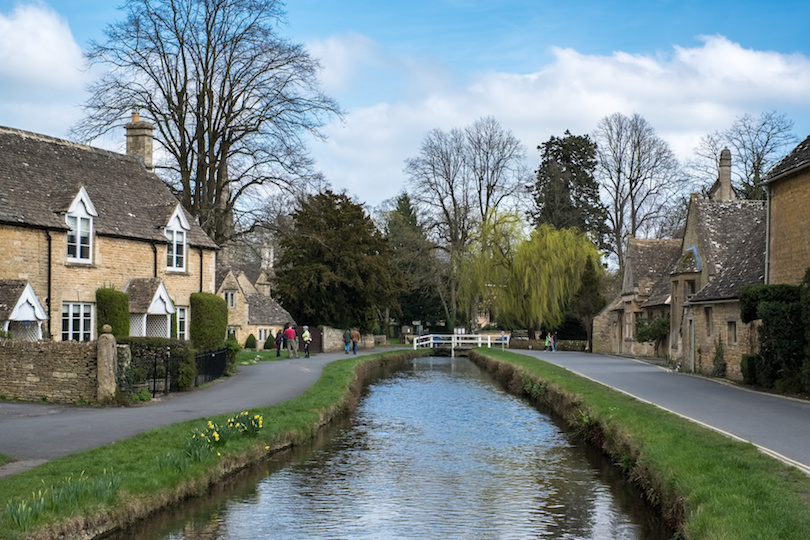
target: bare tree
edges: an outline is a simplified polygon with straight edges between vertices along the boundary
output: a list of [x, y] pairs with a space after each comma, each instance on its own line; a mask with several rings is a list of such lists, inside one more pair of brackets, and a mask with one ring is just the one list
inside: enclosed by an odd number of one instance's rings
[[741, 198], [748, 199], [761, 200], [765, 198], [765, 191], [762, 185], [762, 181], [769, 170], [778, 163], [797, 141], [797, 137], [792, 133], [794, 123], [784, 115], [772, 111], [762, 113], [756, 118], [747, 114], [736, 117], [731, 127], [721, 132], [716, 132], [704, 136], [694, 151], [695, 157], [689, 161], [689, 167], [692, 174], [703, 183], [710, 185], [717, 178], [720, 152], [727, 146], [732, 152], [732, 177], [737, 191]]
[[457, 322], [459, 295], [458, 269], [460, 260], [476, 231], [491, 212], [514, 202], [516, 193], [527, 183], [528, 173], [524, 164], [525, 154], [520, 143], [509, 130], [504, 130], [494, 118], [484, 118], [463, 129], [453, 129], [448, 132], [438, 129], [431, 130], [423, 139], [419, 155], [406, 160], [405, 171], [408, 176], [411, 198], [425, 217], [425, 225], [432, 233], [438, 248], [444, 251], [445, 255], [437, 260], [449, 259], [449, 278], [440, 290], [449, 325]]
[[157, 125], [156, 141], [168, 158], [161, 165], [165, 181], [217, 243], [227, 242], [234, 234], [234, 212], [247, 210], [239, 203], [262, 195], [262, 187], [287, 188], [310, 177], [312, 164], [305, 146], [304, 135], [321, 136], [319, 129], [328, 117], [341, 114], [337, 104], [319, 91], [317, 77], [320, 65], [299, 45], [289, 43], [276, 32], [285, 15], [278, 0], [127, 0], [122, 8], [126, 17], [106, 29], [106, 43], [93, 43], [86, 56], [91, 64], [105, 69], [103, 76], [90, 87], [92, 94], [85, 107], [88, 116], [73, 129], [76, 136], [87, 141], [119, 127], [133, 111], [143, 112], [143, 118]]
[[602, 119], [598, 124], [594, 139], [597, 144], [597, 165], [596, 175], [607, 201], [610, 251], [616, 255], [620, 269], [624, 264], [624, 244], [627, 238], [646, 234], [655, 229], [659, 220], [667, 214], [668, 205], [680, 188], [681, 181], [678, 162], [668, 144], [656, 135], [654, 130], [645, 119], [637, 114], [629, 117], [616, 113]]

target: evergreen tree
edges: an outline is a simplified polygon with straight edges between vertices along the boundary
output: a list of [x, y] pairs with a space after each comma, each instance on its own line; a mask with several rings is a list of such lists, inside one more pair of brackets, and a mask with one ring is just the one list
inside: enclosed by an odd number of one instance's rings
[[607, 233], [606, 220], [606, 210], [599, 198], [599, 186], [594, 177], [596, 165], [596, 144], [587, 136], [574, 136], [567, 129], [563, 138], [551, 136], [549, 140], [538, 147], [542, 154], [542, 161], [537, 173], [536, 182], [532, 187], [534, 202], [534, 209], [531, 214], [534, 225], [548, 224], [558, 229], [577, 227], [581, 232], [586, 232], [598, 246], [602, 247]]
[[397, 299], [406, 286], [401, 273], [394, 264], [390, 245], [364, 211], [362, 205], [353, 203], [345, 194], [337, 194], [327, 191], [300, 201], [300, 208], [292, 214], [293, 232], [282, 238], [279, 243], [282, 251], [277, 265], [274, 283], [276, 296], [282, 304], [299, 323], [313, 325], [323, 324], [339, 328], [355, 326], [364, 331], [372, 331], [381, 313], [388, 309], [398, 310]]

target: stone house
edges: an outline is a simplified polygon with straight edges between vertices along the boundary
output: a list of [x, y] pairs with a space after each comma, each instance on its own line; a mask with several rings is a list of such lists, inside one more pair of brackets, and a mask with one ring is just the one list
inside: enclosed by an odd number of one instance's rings
[[757, 350], [757, 332], [754, 323], [745, 324], [741, 322], [738, 292], [741, 285], [764, 282], [765, 206], [763, 201], [740, 200], [731, 184], [731, 155], [727, 148], [721, 152], [718, 178], [705, 199], [695, 195], [691, 197], [684, 231], [682, 255], [671, 271], [671, 320], [670, 355], [684, 370], [709, 374], [713, 371], [715, 354], [721, 345], [728, 379], [741, 380], [740, 365], [742, 355]]
[[[681, 239], [651, 239], [629, 238], [627, 246], [622, 288], [618, 297], [608, 304], [594, 320], [594, 351], [603, 353], [650, 357], [655, 355], [654, 344], [635, 341], [636, 320], [640, 317], [653, 318], [669, 313], [670, 296], [669, 291], [669, 271], [681, 251]], [[663, 343], [659, 351], [668, 351], [668, 343]]]
[[768, 191], [767, 244], [768, 259], [765, 271], [767, 283], [796, 285], [801, 282], [810, 263], [810, 217], [807, 212], [810, 207], [810, 136], [793, 150], [772, 169], [764, 179]]
[[274, 336], [288, 324], [296, 324], [290, 314], [270, 296], [270, 276], [272, 272], [272, 263], [265, 257], [261, 265], [237, 265], [219, 264], [217, 268], [217, 294], [225, 299], [228, 310], [228, 335], [234, 337], [243, 347], [249, 335], [253, 334], [257, 341], [257, 349], [261, 350], [268, 336]]
[[649, 240], [629, 239], [622, 294], [599, 315], [599, 327], [595, 324], [595, 333], [602, 343], [594, 350], [636, 356], [652, 356], [650, 346], [635, 342], [632, 334], [637, 316], [655, 316], [670, 312], [669, 355], [686, 370], [711, 374], [716, 349], [721, 342], [729, 379], [741, 380], [740, 365], [742, 354], [754, 352], [758, 348], [755, 324], [743, 324], [740, 320], [738, 290], [741, 285], [763, 282], [765, 266], [765, 206], [763, 201], [740, 201], [731, 184], [731, 154], [726, 148], [721, 154], [718, 179], [708, 192], [707, 199], [694, 194], [690, 200], [682, 240]]
[[188, 338], [190, 295], [195, 292], [214, 292], [217, 247], [152, 170], [152, 125], [133, 116], [133, 121], [126, 126], [128, 156], [33, 133], [0, 126], [0, 271], [0, 305], [0, 328], [10, 329], [16, 339], [36, 340], [49, 338], [58, 341], [88, 341], [97, 339], [95, 293], [98, 288], [114, 288], [130, 295], [131, 335], [169, 337], [172, 317], [176, 317], [177, 338]]

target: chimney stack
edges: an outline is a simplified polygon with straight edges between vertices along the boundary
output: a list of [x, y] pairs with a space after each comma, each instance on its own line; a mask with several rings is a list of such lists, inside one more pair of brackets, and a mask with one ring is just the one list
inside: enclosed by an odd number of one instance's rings
[[724, 148], [720, 153], [719, 166], [719, 186], [717, 200], [727, 201], [736, 200], [737, 197], [732, 188], [731, 183], [731, 153], [728, 148]]
[[154, 125], [146, 121], [140, 121], [139, 113], [133, 112], [132, 117], [132, 121], [125, 126], [126, 132], [126, 152], [128, 156], [132, 156], [138, 158], [147, 170], [153, 171], [153, 139]]

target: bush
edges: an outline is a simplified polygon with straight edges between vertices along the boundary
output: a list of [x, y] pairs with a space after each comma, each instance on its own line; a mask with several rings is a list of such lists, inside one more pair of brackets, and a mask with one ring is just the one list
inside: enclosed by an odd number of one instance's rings
[[265, 342], [264, 341], [263, 349], [266, 350], [271, 350], [275, 347], [275, 343], [274, 336], [272, 332], [270, 332]]
[[213, 351], [222, 348], [227, 331], [228, 311], [224, 299], [214, 294], [208, 293], [193, 293], [190, 297], [190, 306], [191, 318], [189, 326], [189, 334], [193, 347], [202, 352]]
[[727, 366], [724, 357], [724, 348], [722, 340], [718, 339], [716, 344], [715, 353], [713, 361], [713, 366], [711, 376], [716, 377], [724, 377], [726, 374], [726, 370]]
[[96, 313], [97, 335], [102, 335], [101, 330], [104, 324], [109, 324], [112, 329], [112, 333], [116, 338], [129, 336], [129, 298], [126, 293], [109, 288], [101, 288], [96, 290]]
[[225, 341], [225, 345], [228, 350], [228, 355], [227, 364], [225, 372], [228, 373], [233, 373], [235, 369], [236, 363], [236, 358], [238, 354], [242, 349], [242, 348], [237, 341], [234, 335], [232, 335]]
[[762, 317], [758, 310], [762, 302], [769, 302], [792, 303], [797, 301], [799, 297], [799, 287], [788, 285], [772, 285], [753, 284], [740, 287], [739, 291], [741, 318], [742, 322], [749, 323]]
[[757, 354], [743, 354], [741, 360], [741, 372], [744, 384], [749, 385], [755, 385], [757, 380], [756, 373], [757, 364], [759, 361]]
[[251, 334], [247, 337], [244, 348], [246, 349], [255, 350], [257, 347], [257, 341], [254, 335], [252, 334]]
[[764, 354], [756, 355], [755, 372], [756, 376], [755, 380], [755, 384], [764, 388], [771, 388], [774, 386], [777, 375], [777, 370], [774, 362], [769, 357]]

